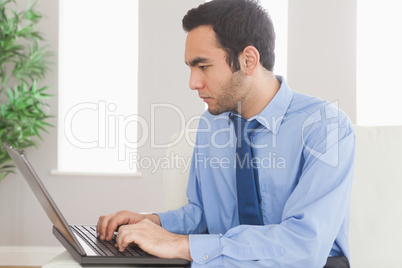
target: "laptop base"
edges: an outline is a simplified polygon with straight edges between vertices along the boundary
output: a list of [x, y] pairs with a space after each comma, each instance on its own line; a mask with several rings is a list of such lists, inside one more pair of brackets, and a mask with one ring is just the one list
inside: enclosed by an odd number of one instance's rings
[[[76, 262], [83, 266], [104, 265], [123, 265], [128, 264], [134, 267], [136, 266], [145, 267], [190, 267], [188, 260], [176, 259], [163, 259], [163, 264], [161, 264], [161, 259], [154, 257], [143, 257], [135, 258], [128, 256], [125, 258], [121, 256], [117, 257], [105, 256], [84, 256], [80, 255], [70, 243], [64, 237], [54, 225], [53, 228], [53, 234], [65, 248], [66, 248]], [[118, 261], [115, 259], [118, 258]]]

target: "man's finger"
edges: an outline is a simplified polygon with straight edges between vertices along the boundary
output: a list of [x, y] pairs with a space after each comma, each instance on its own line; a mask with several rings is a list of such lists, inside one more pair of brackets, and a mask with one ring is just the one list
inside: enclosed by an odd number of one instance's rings
[[105, 236], [108, 225], [109, 219], [112, 216], [110, 215], [106, 216], [100, 216], [97, 224], [97, 234], [100, 239], [103, 240], [105, 239]]
[[113, 238], [114, 233], [118, 227], [119, 226], [122, 224], [117, 217], [113, 217], [113, 218], [109, 220], [108, 225], [106, 230], [106, 234], [105, 238], [108, 242], [109, 241]]
[[121, 226], [121, 227], [116, 238], [116, 245], [119, 250], [119, 251], [123, 252], [131, 243], [135, 243], [135, 234], [136, 236], [135, 228], [136, 230], [135, 225], [131, 225], [127, 226]]

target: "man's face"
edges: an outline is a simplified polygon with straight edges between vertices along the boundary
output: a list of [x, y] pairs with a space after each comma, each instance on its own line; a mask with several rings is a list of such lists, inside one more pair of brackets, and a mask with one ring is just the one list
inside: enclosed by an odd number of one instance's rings
[[226, 52], [222, 49], [218, 47], [215, 33], [210, 26], [201, 26], [194, 29], [188, 33], [186, 41], [185, 54], [185, 62], [191, 68], [191, 73], [189, 85], [191, 89], [198, 91], [199, 95], [208, 105], [208, 111], [212, 114], [216, 115], [228, 111], [237, 111], [240, 104], [249, 91], [247, 85], [246, 76], [241, 69], [233, 74], [226, 60]]

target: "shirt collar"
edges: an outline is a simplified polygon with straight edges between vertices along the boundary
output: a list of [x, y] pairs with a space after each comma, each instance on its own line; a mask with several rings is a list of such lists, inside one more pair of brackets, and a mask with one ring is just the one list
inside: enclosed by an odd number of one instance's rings
[[[274, 97], [266, 107], [258, 114], [249, 119], [250, 120], [256, 119], [259, 122], [264, 126], [271, 131], [276, 135], [278, 134], [282, 121], [284, 118], [293, 96], [293, 91], [290, 89], [285, 80], [282, 76], [276, 76], [277, 79], [281, 84], [280, 88]], [[237, 113], [231, 111], [228, 115], [228, 119], [233, 118], [233, 116], [237, 116]]]

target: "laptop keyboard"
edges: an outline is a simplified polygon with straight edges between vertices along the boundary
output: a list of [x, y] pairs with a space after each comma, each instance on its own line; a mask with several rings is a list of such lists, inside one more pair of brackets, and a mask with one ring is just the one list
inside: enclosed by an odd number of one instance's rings
[[72, 227], [99, 255], [104, 256], [126, 256], [131, 257], [152, 256], [139, 248], [134, 246], [128, 246], [124, 252], [120, 252], [114, 245], [116, 244], [115, 235], [113, 237], [111, 241], [103, 241], [97, 238], [96, 230], [96, 226], [74, 225], [70, 227]]

